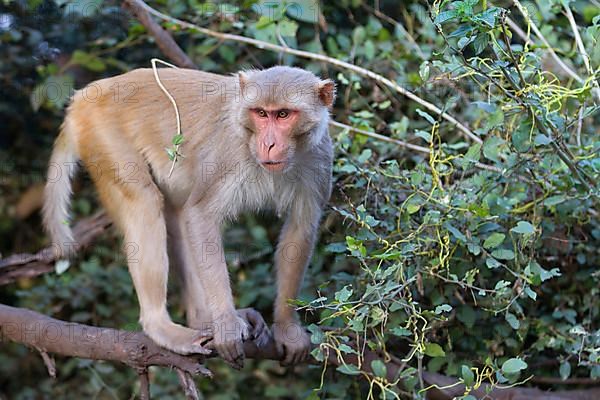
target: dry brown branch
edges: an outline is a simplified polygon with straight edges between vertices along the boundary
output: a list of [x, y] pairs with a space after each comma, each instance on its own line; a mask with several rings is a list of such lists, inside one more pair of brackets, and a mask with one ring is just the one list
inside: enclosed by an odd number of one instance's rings
[[150, 390], [149, 385], [150, 385], [148, 373], [147, 369], [143, 369], [145, 370], [139, 372], [138, 374], [140, 382], [140, 399], [143, 400], [149, 400], [150, 398]]

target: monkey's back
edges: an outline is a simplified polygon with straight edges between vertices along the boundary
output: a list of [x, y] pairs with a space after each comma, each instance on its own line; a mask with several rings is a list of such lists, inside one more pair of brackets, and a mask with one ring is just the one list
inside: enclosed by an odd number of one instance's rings
[[[174, 107], [157, 82], [152, 68], [134, 70], [124, 74], [96, 81], [75, 93], [65, 119], [65, 128], [70, 128], [69, 134], [73, 139], [82, 160], [92, 162], [104, 151], [118, 152], [118, 147], [130, 147], [143, 155], [146, 161], [156, 169], [169, 170], [170, 161], [165, 148], [172, 148], [172, 138], [177, 134], [177, 121]], [[238, 91], [236, 77], [219, 75], [196, 70], [163, 68], [157, 70], [160, 81], [175, 100], [181, 120], [181, 130], [184, 136], [186, 151], [192, 151], [209, 138], [214, 132], [205, 128], [218, 125], [218, 118], [226, 103], [226, 96]]]

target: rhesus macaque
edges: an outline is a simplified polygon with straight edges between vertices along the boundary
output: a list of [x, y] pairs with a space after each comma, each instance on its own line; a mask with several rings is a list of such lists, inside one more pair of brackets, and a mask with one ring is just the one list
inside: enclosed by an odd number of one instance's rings
[[[123, 233], [128, 255], [128, 264], [140, 304], [140, 320], [145, 332], [159, 345], [182, 354], [207, 353], [206, 343], [210, 341], [221, 357], [233, 366], [241, 366], [243, 362], [243, 340], [248, 339], [252, 323], [262, 325], [235, 309], [221, 238], [221, 225], [245, 211], [272, 210], [285, 218], [275, 256], [277, 275], [277, 294], [274, 309], [273, 337], [287, 364], [300, 362], [308, 356], [310, 340], [288, 300], [297, 297], [305, 269], [311, 257], [320, 217], [331, 190], [332, 143], [328, 134], [329, 111], [335, 99], [335, 86], [331, 80], [321, 80], [307, 70], [279, 66], [263, 70], [252, 70], [226, 76], [186, 69], [158, 69], [160, 80], [177, 103], [184, 139], [180, 149], [181, 155], [170, 176], [172, 162], [166, 150], [177, 132], [174, 106], [159, 87], [151, 69], [138, 69], [122, 75], [98, 81], [75, 93], [52, 153], [45, 195], [44, 222], [60, 255], [69, 255], [69, 243], [76, 241], [68, 225], [71, 178], [79, 161], [85, 165], [95, 184], [102, 203]], [[166, 305], [169, 256], [173, 264], [180, 266], [183, 283], [188, 327], [171, 322]], [[259, 327], [260, 342], [269, 337], [269, 331]]]

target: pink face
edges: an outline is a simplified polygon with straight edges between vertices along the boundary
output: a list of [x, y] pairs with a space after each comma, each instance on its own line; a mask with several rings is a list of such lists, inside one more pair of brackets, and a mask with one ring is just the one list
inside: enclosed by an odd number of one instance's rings
[[255, 108], [250, 110], [250, 116], [256, 129], [256, 151], [258, 159], [262, 166], [269, 171], [282, 171], [288, 163], [288, 152], [292, 137], [292, 130], [296, 123], [299, 115], [298, 110], [275, 108]]

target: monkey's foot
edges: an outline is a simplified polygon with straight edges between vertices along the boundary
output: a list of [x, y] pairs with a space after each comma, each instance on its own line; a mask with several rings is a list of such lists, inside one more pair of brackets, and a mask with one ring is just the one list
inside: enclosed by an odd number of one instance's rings
[[277, 350], [282, 356], [281, 364], [286, 366], [301, 363], [307, 359], [311, 348], [311, 343], [309, 333], [297, 322], [293, 320], [288, 322], [275, 322], [272, 327], [273, 335], [276, 345]]
[[188, 328], [169, 321], [158, 323], [144, 325], [144, 332], [155, 342], [162, 347], [177, 353], [185, 355], [190, 354], [210, 354], [212, 351], [203, 345], [212, 338], [212, 333], [208, 331], [197, 330]]
[[239, 369], [243, 367], [244, 360], [243, 341], [249, 338], [250, 334], [249, 329], [249, 325], [246, 320], [240, 317], [237, 312], [232, 312], [221, 316], [214, 321], [212, 325], [213, 333], [212, 347], [215, 348], [222, 359], [234, 368]]
[[249, 339], [255, 343], [257, 347], [262, 347], [267, 344], [271, 337], [271, 333], [269, 328], [262, 316], [259, 312], [252, 308], [246, 308], [242, 309], [237, 309], [238, 316], [242, 318], [248, 323], [249, 327]]

